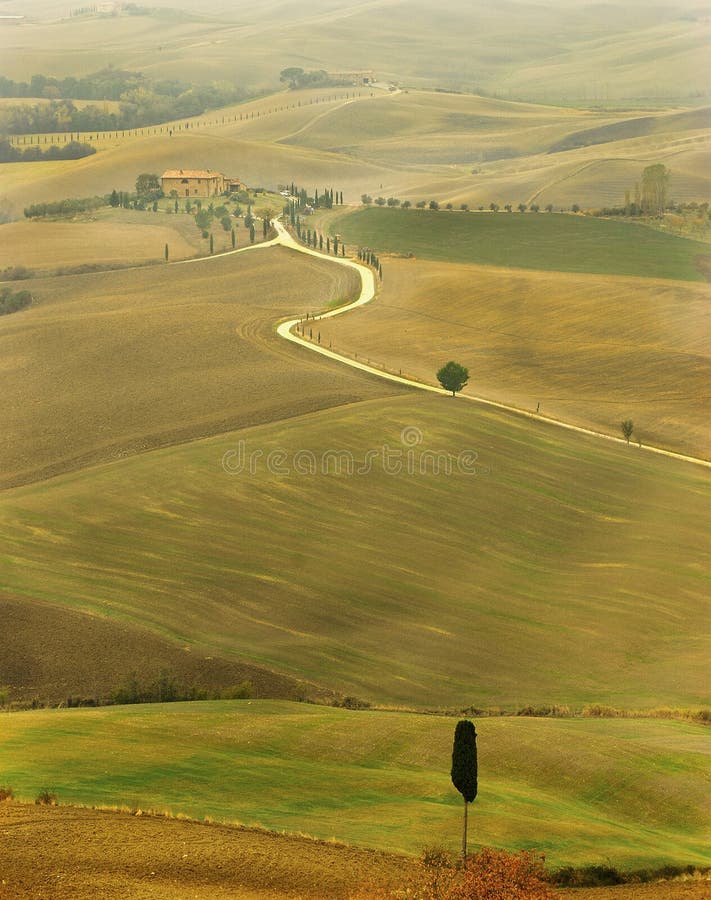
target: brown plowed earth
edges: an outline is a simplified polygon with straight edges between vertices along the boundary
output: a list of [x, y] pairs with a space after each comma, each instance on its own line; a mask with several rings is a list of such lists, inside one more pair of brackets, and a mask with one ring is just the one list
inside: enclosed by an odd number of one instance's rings
[[[160, 816], [84, 808], [38, 806], [7, 801], [0, 804], [0, 899], [8, 900], [95, 900], [99, 898], [134, 898], [138, 900], [228, 900], [338, 900], [356, 896], [361, 900], [368, 898], [368, 885], [390, 888], [407, 884], [415, 869], [413, 859], [296, 836], [289, 836], [232, 826], [206, 824]], [[558, 894], [566, 900], [705, 900], [711, 896], [711, 881], [690, 880], [610, 887], [561, 890]]]
[[25, 598], [0, 593], [0, 616], [5, 641], [14, 651], [0, 655], [0, 685], [11, 685], [10, 702], [23, 704], [36, 700], [42, 705], [66, 702], [70, 696], [77, 702], [105, 701], [135, 673], [141, 683], [152, 684], [165, 672], [181, 687], [190, 686], [213, 693], [250, 681], [253, 687], [252, 696], [270, 699], [328, 698], [331, 694], [316, 687], [247, 663], [208, 655], [194, 645], [179, 646], [150, 633], [129, 625]]
[[46, 807], [7, 802], [0, 804], [0, 899], [29, 898], [36, 900], [95, 900], [99, 898], [126, 898], [171, 900], [175, 898], [270, 900], [278, 898], [344, 898], [358, 885], [372, 878], [383, 884], [405, 876], [413, 863], [405, 858], [309, 839], [212, 824], [203, 824], [149, 815], [136, 816], [127, 813], [68, 807]]

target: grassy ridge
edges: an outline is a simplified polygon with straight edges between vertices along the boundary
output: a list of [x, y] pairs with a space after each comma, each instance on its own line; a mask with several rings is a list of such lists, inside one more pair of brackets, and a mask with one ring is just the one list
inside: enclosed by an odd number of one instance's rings
[[[299, 704], [228, 702], [21, 713], [6, 717], [0, 759], [3, 778], [20, 795], [31, 797], [43, 786], [55, 791], [63, 802], [118, 804], [263, 825], [383, 849], [415, 854], [427, 843], [457, 848], [462, 801], [448, 779], [454, 719], [391, 713], [354, 713]], [[478, 722], [480, 791], [472, 811], [472, 841], [514, 848], [527, 847], [545, 851], [550, 864], [609, 861], [621, 867], [672, 862], [709, 863], [704, 841], [708, 756], [703, 727], [659, 721], [588, 721], [493, 719]]]
[[[2, 579], [7, 591], [130, 623], [207, 654], [230, 655], [342, 691], [384, 702], [456, 706], [602, 702], [622, 707], [686, 706], [708, 701], [707, 646], [701, 631], [708, 594], [709, 473], [695, 466], [656, 458], [632, 446], [611, 445], [448, 398], [417, 396], [355, 405], [180, 446], [3, 493], [0, 526]], [[341, 470], [322, 456], [329, 449], [339, 455]]]
[[464, 213], [451, 211], [409, 210], [369, 208], [345, 215], [331, 225], [332, 233], [341, 233], [347, 244], [365, 246], [392, 253], [412, 253], [418, 257], [453, 262], [464, 262], [530, 269], [704, 281], [704, 275], [696, 264], [697, 256], [710, 254], [708, 245], [626, 223], [559, 214]]

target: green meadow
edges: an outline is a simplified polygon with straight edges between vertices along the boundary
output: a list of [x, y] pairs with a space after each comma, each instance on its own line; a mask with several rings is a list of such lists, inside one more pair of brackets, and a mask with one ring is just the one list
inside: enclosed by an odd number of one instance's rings
[[331, 233], [340, 233], [347, 245], [359, 245], [387, 253], [408, 254], [428, 259], [530, 269], [699, 281], [707, 280], [697, 262], [701, 255], [708, 260], [711, 254], [708, 244], [658, 232], [636, 224], [557, 213], [499, 213], [385, 208], [364, 208], [332, 221]]
[[[228, 701], [79, 710], [38, 711], [4, 716], [0, 769], [18, 795], [33, 799], [42, 788], [56, 793], [60, 803], [111, 805], [250, 824], [416, 855], [424, 845], [441, 844], [455, 851], [460, 835], [461, 799], [450, 783], [449, 767], [455, 719], [384, 712], [352, 712], [308, 705], [261, 701]], [[497, 718], [477, 721], [480, 789], [471, 814], [471, 843], [543, 850], [550, 865], [610, 862], [622, 868], [678, 862], [708, 865], [708, 744], [703, 726], [656, 720], [542, 720]]]
[[[706, 469], [488, 409], [458, 398], [414, 395], [357, 403], [164, 449], [3, 492], [0, 513], [0, 575], [7, 594], [139, 627], [195, 654], [241, 660], [383, 704], [437, 707], [607, 704], [618, 707], [694, 706], [708, 702], [707, 647], [702, 631], [709, 592], [710, 475]], [[9, 646], [4, 665], [11, 666], [16, 647]], [[57, 683], [67, 676], [57, 659]]]

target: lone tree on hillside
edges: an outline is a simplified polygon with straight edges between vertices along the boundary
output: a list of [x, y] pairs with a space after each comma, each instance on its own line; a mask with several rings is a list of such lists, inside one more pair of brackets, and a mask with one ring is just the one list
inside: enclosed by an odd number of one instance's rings
[[620, 426], [623, 434], [628, 444], [634, 429], [633, 420], [624, 420]]
[[445, 390], [451, 391], [453, 396], [465, 386], [468, 382], [469, 374], [468, 369], [453, 361], [449, 361], [446, 365], [441, 368], [436, 374], [437, 379]]
[[468, 805], [476, 798], [478, 787], [478, 770], [476, 740], [476, 731], [473, 723], [468, 720], [460, 720], [456, 725], [453, 744], [451, 778], [454, 785], [464, 798], [464, 811], [462, 853], [462, 859], [466, 862], [467, 852], [467, 831]]

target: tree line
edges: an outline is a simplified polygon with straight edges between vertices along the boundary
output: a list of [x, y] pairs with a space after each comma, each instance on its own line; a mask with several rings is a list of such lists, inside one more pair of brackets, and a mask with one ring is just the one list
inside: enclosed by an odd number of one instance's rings
[[37, 218], [49, 216], [72, 216], [82, 212], [94, 210], [109, 204], [108, 196], [103, 197], [95, 196], [86, 198], [70, 198], [58, 201], [44, 202], [32, 204], [23, 210], [26, 218]]
[[[228, 84], [197, 85], [173, 79], [151, 80], [141, 73], [121, 70], [106, 69], [84, 78], [59, 79], [42, 75], [33, 75], [29, 82], [19, 82], [0, 76], [0, 97], [46, 99], [48, 103], [26, 104], [6, 107], [0, 111], [0, 132], [7, 134], [108, 131], [125, 130], [200, 115], [206, 111], [243, 100], [247, 95], [243, 89]], [[91, 104], [79, 109], [73, 100], [119, 101], [119, 111]]]
[[33, 145], [21, 150], [6, 140], [0, 140], [0, 163], [17, 162], [32, 162], [58, 160], [76, 160], [97, 153], [96, 149], [87, 143], [73, 141], [61, 146], [52, 144], [45, 151], [38, 145]]

